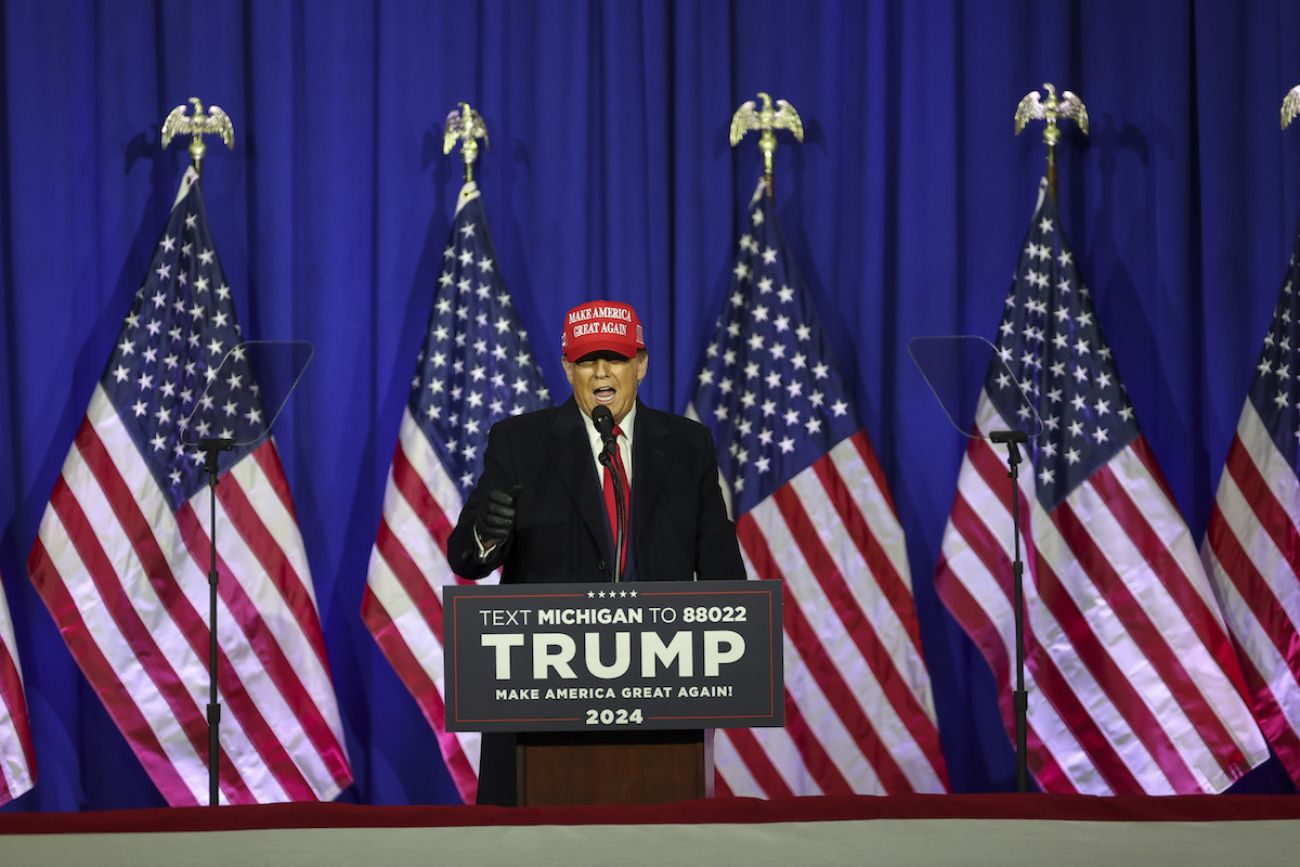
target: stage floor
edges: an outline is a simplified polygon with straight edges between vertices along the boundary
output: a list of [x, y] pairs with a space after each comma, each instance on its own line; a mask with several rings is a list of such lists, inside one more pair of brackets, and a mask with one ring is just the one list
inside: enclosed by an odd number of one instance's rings
[[697, 864], [753, 867], [822, 864], [941, 865], [1121, 865], [1300, 865], [1300, 796], [1251, 796], [1128, 798], [993, 795], [884, 798], [807, 798], [773, 802], [731, 799], [642, 807], [589, 807], [515, 809], [460, 807], [371, 807], [325, 804], [54, 814], [0, 814], [0, 863], [6, 865], [218, 865], [431, 864], [624, 865]]

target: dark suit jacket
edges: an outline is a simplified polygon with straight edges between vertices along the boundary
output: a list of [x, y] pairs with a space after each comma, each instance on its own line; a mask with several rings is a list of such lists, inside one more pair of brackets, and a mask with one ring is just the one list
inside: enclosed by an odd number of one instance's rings
[[[454, 571], [465, 578], [479, 578], [502, 566], [502, 583], [611, 581], [613, 544], [587, 430], [572, 397], [565, 404], [500, 421], [490, 430], [482, 475], [468, 499], [448, 543], [448, 560]], [[633, 437], [632, 524], [627, 573], [641, 580], [745, 580], [734, 524], [728, 519], [718, 482], [718, 470], [711, 433], [697, 422], [649, 408], [638, 401]], [[485, 732], [481, 741], [478, 804], [515, 804], [515, 735]], [[490, 492], [522, 487], [516, 505], [516, 526], [509, 539], [480, 561], [473, 527]]]
[[[448, 561], [457, 575], [477, 579], [502, 566], [502, 583], [605, 581], [612, 579], [612, 541], [587, 431], [572, 397], [562, 405], [510, 418], [495, 425], [489, 433], [483, 473], [468, 499], [448, 543]], [[638, 404], [633, 435], [632, 508], [629, 560], [639, 580], [746, 579], [733, 525], [725, 513], [712, 437], [706, 428], [691, 420]], [[492, 490], [508, 490], [522, 486], [516, 505], [516, 528], [509, 539], [480, 561], [472, 527]]]

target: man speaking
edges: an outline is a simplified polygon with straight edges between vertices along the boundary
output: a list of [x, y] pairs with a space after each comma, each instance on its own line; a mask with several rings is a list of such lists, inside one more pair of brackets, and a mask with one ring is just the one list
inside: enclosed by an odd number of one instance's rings
[[[711, 433], [695, 421], [650, 408], [637, 399], [638, 386], [647, 374], [648, 360], [641, 324], [632, 306], [620, 302], [592, 301], [573, 308], [565, 316], [562, 342], [564, 370], [574, 393], [564, 404], [499, 421], [490, 431], [481, 474], [448, 541], [448, 560], [455, 573], [475, 580], [500, 567], [503, 583], [551, 582], [737, 580], [746, 578], [733, 524], [725, 513]], [[514, 803], [514, 737], [485, 734], [480, 762], [479, 803]]]

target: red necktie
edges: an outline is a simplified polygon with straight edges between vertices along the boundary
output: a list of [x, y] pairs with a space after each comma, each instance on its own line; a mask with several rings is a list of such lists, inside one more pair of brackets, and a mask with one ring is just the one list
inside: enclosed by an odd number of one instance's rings
[[[612, 462], [621, 482], [624, 499], [625, 531], [625, 543], [619, 567], [620, 575], [626, 564], [627, 550], [630, 546], [630, 486], [616, 439], [622, 434], [620, 427], [615, 426], [613, 432], [615, 439]], [[603, 490], [608, 519], [612, 537], [617, 545], [617, 512], [615, 486], [609, 465], [603, 467]]]

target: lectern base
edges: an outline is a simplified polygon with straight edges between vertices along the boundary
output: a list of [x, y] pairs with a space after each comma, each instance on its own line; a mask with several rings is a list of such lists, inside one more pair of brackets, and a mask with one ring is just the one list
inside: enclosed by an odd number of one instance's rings
[[628, 803], [659, 803], [707, 797], [706, 782], [712, 770], [706, 756], [704, 732], [696, 730], [640, 732], [567, 732], [519, 734], [517, 750], [517, 803], [521, 806]]

